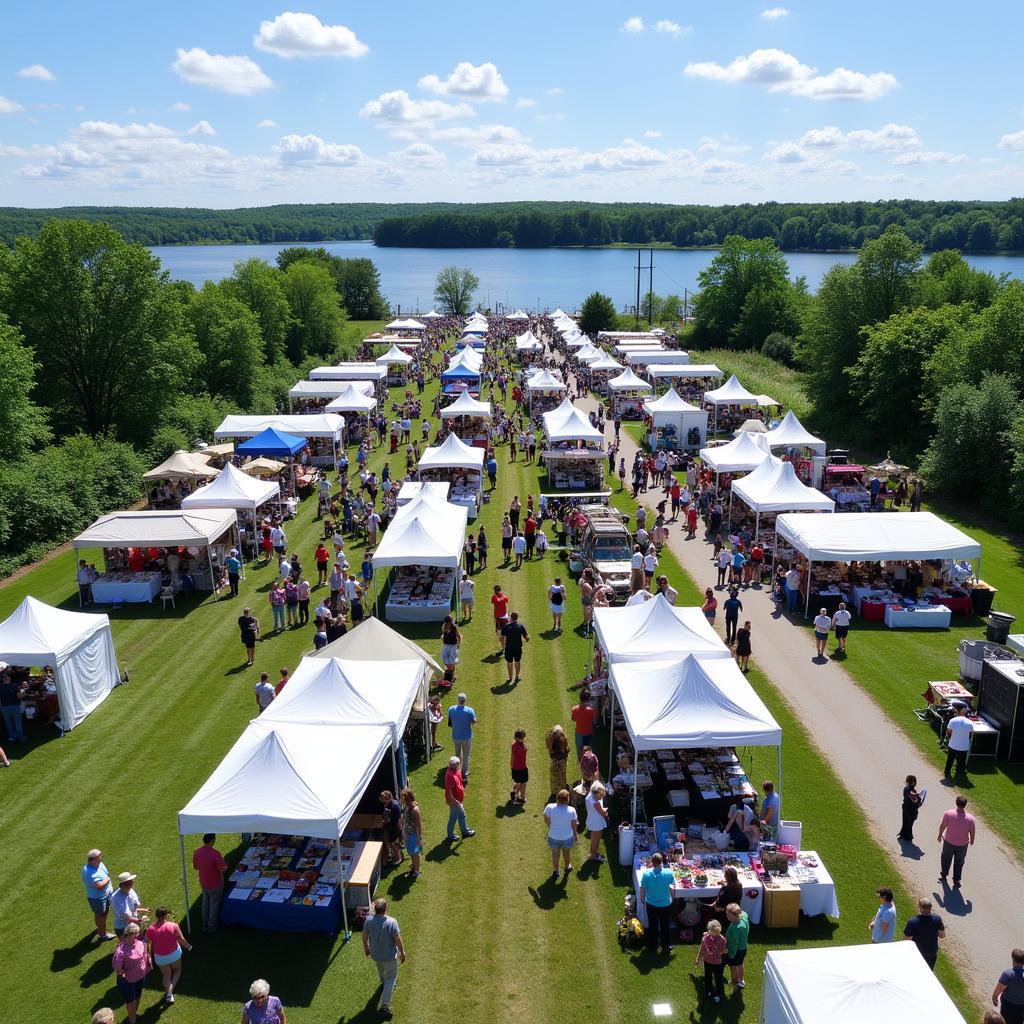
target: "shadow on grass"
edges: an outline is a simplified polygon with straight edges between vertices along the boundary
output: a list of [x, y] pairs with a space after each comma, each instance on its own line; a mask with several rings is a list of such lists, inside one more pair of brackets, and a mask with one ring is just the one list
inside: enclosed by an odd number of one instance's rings
[[503, 653], [499, 651], [485, 656], [480, 659], [482, 664], [497, 664], [503, 659]]
[[[694, 1000], [698, 1008], [691, 1011], [688, 1018], [690, 1022], [721, 1021], [725, 1024], [734, 1024], [742, 1019], [745, 1011], [744, 1000], [744, 990], [731, 988], [726, 984], [724, 990], [725, 994], [721, 1002], [716, 1004], [705, 993], [703, 974], [703, 968], [694, 968], [687, 964], [687, 975], [693, 986]], [[728, 970], [725, 977], [728, 979]]]
[[435, 863], [443, 863], [459, 853], [454, 842], [446, 839], [437, 844], [425, 854], [424, 860]]
[[946, 883], [942, 883], [943, 889], [942, 893], [933, 891], [933, 898], [938, 906], [952, 916], [967, 916], [973, 912], [973, 901], [964, 898], [960, 889], [951, 887]]
[[342, 1015], [338, 1020], [338, 1024], [370, 1024], [370, 1022], [377, 1022], [382, 1019], [377, 1006], [382, 990], [382, 985], [378, 984], [371, 994], [362, 1010], [351, 1016]]
[[518, 683], [514, 680], [506, 680], [500, 685], [490, 687], [490, 691], [493, 695], [500, 696], [509, 694], [515, 691]]
[[523, 805], [506, 802], [496, 806], [495, 811], [495, 815], [496, 819], [513, 818], [520, 816], [526, 813], [526, 809]]
[[562, 635], [562, 630], [551, 628], [540, 633], [541, 638], [549, 641], [557, 639]]
[[403, 871], [402, 873], [393, 875], [389, 880], [387, 892], [389, 900], [396, 902], [400, 902], [404, 897], [410, 893], [416, 881], [410, 878], [407, 871]]
[[110, 943], [101, 943], [94, 938], [95, 932], [90, 932], [71, 947], [53, 950], [51, 960], [50, 969], [51, 973], [58, 973], [73, 968], [82, 962], [86, 954], [96, 949], [109, 947]]
[[566, 878], [562, 874], [560, 883], [549, 878], [538, 887], [529, 886], [528, 891], [538, 909], [547, 911], [553, 909], [560, 902], [568, 898], [568, 894], [566, 890]]

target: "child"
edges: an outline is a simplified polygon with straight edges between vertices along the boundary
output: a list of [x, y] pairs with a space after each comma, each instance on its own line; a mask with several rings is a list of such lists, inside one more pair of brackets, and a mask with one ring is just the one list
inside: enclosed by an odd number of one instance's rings
[[712, 998], [715, 1003], [719, 1003], [724, 993], [724, 966], [723, 958], [727, 951], [727, 942], [722, 933], [721, 923], [717, 920], [710, 920], [703, 936], [694, 965], [704, 964], [705, 989], [707, 997]]
[[512, 782], [512, 789], [510, 793], [510, 803], [524, 805], [526, 801], [526, 787], [529, 777], [527, 762], [528, 747], [525, 742], [526, 736], [526, 730], [519, 729], [514, 732], [514, 741], [511, 747], [511, 754], [510, 763]]

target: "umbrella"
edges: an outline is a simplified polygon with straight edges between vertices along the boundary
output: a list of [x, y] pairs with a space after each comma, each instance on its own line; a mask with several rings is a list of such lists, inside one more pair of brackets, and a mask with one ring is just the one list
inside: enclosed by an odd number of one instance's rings
[[250, 475], [260, 476], [264, 474], [278, 474], [285, 468], [285, 464], [276, 460], [265, 457], [258, 457], [250, 460], [241, 467], [244, 472]]
[[868, 467], [873, 474], [881, 476], [900, 475], [908, 471], [909, 467], [894, 462], [891, 457], [891, 453], [887, 453], [886, 458], [878, 464]]

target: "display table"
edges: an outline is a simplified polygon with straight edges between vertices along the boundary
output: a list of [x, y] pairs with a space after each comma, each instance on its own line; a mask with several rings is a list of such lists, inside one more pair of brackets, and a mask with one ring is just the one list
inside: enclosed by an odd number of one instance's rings
[[937, 704], [944, 701], [961, 700], [970, 705], [975, 696], [957, 681], [929, 681], [928, 686], [929, 702]]
[[835, 918], [840, 917], [834, 882], [816, 851], [799, 851], [796, 864], [791, 864], [787, 878], [800, 886], [800, 912], [809, 917], [824, 915]]
[[93, 601], [98, 604], [127, 603], [150, 603], [161, 591], [163, 575], [159, 572], [124, 572], [117, 572], [99, 574], [91, 586]]
[[934, 605], [939, 605], [947, 607], [955, 614], [969, 616], [973, 614], [973, 608], [970, 596], [966, 591], [947, 592], [933, 588], [923, 588], [920, 595]]
[[865, 489], [855, 488], [839, 488], [837, 493], [834, 495], [834, 499], [838, 505], [870, 505], [871, 498], [870, 492]]
[[348, 907], [366, 906], [371, 907], [376, 885], [380, 876], [383, 848], [383, 844], [379, 842], [360, 842], [354, 844], [350, 864], [343, 884], [346, 890]]
[[824, 608], [829, 616], [834, 615], [838, 609], [839, 604], [844, 601], [844, 595], [837, 589], [824, 592], [812, 592], [810, 602], [809, 612], [813, 617], [819, 613], [819, 609]]
[[862, 599], [859, 608], [859, 613], [861, 618], [865, 621], [871, 621], [880, 622], [884, 621], [886, 608], [888, 603], [887, 601], [877, 597], [869, 597]]
[[396, 570], [385, 607], [386, 618], [391, 621], [429, 621], [442, 620], [451, 610], [451, 603], [455, 585], [455, 571], [451, 569], [431, 567], [403, 567]]
[[996, 758], [998, 749], [1000, 732], [999, 728], [983, 717], [979, 716], [970, 716], [974, 729], [971, 739], [971, 744], [967, 761], [974, 757], [987, 757]]
[[929, 605], [918, 605], [912, 608], [900, 607], [888, 604], [885, 607], [884, 623], [890, 628], [909, 629], [926, 629], [949, 628], [952, 614], [948, 607]]
[[862, 617], [871, 620], [881, 621], [884, 616], [884, 607], [878, 609], [872, 608], [870, 615], [865, 615], [862, 602], [869, 601], [873, 604], [883, 603], [894, 600], [895, 596], [891, 590], [860, 586], [853, 586], [852, 591], [852, 601], [853, 609]]
[[475, 519], [479, 513], [479, 509], [482, 499], [482, 493], [478, 487], [457, 486], [452, 488], [448, 497], [449, 503], [466, 507], [469, 519]]

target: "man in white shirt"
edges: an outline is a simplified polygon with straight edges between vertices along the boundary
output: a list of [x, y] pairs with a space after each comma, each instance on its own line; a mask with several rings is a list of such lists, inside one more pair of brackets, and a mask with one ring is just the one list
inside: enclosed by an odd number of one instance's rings
[[731, 564], [731, 552], [728, 547], [723, 547], [717, 557], [716, 565], [717, 569], [717, 586], [724, 587], [726, 575]]
[[279, 526], [273, 526], [270, 532], [270, 538], [275, 551], [278, 557], [279, 565], [284, 558], [286, 551], [287, 538], [284, 530]]
[[515, 556], [515, 568], [521, 567], [526, 550], [526, 541], [525, 537], [521, 532], [517, 532], [512, 541], [513, 552]]
[[274, 687], [270, 684], [268, 673], [261, 673], [260, 681], [255, 685], [254, 690], [256, 697], [259, 711], [261, 712], [267, 708], [274, 699], [276, 695]]
[[660, 575], [657, 581], [657, 593], [662, 595], [670, 605], [675, 605], [678, 598], [678, 591], [669, 584], [666, 576]]
[[850, 623], [852, 618], [851, 614], [844, 603], [840, 602], [837, 611], [832, 618], [832, 623], [838, 646], [837, 652], [845, 655], [846, 651], [846, 640]]
[[279, 570], [282, 578], [287, 578], [291, 576], [292, 566], [291, 562], [288, 559], [286, 555], [279, 562]]
[[974, 724], [964, 713], [965, 709], [961, 707], [956, 715], [948, 722], [946, 730], [947, 748], [947, 756], [944, 773], [946, 780], [951, 778], [950, 771], [955, 761], [957, 775], [965, 775], [967, 761], [974, 729]]
[[800, 593], [801, 577], [800, 571], [794, 566], [789, 569], [785, 576], [785, 582], [788, 611], [796, 611], [798, 606], [798, 601]]

